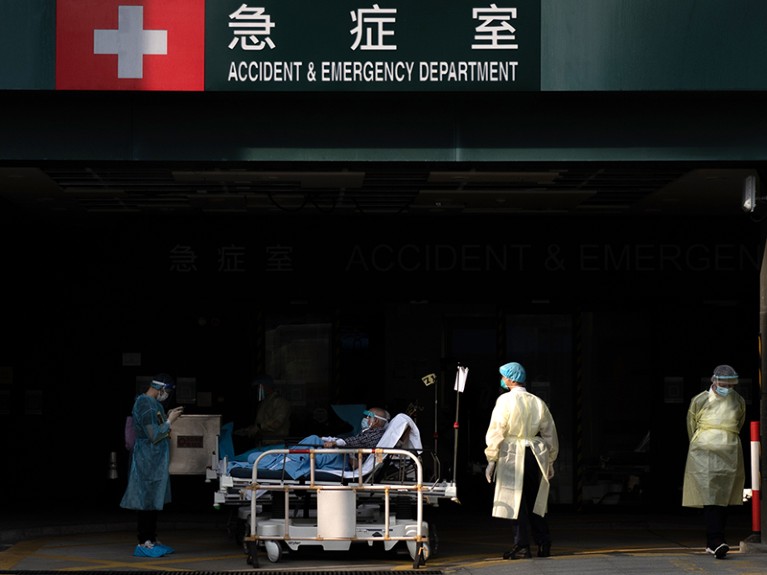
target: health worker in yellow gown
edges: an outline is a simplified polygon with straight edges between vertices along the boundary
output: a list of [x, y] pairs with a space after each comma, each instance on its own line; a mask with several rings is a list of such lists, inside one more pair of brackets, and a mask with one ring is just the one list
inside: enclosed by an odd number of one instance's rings
[[719, 365], [714, 370], [710, 387], [692, 398], [687, 415], [687, 427], [689, 446], [684, 476], [682, 505], [686, 507], [703, 508], [706, 532], [706, 551], [719, 559], [724, 559], [729, 551], [725, 538], [725, 532], [729, 506], [742, 505], [745, 477], [743, 452], [739, 433], [745, 421], [746, 411], [744, 398], [733, 389], [738, 382], [738, 375], [730, 365]]

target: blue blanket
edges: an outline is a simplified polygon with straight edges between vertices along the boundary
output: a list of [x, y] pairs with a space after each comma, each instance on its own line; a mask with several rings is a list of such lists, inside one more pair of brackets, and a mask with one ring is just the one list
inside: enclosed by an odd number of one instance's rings
[[[383, 447], [421, 450], [422, 446], [418, 429], [413, 420], [405, 414], [397, 414], [386, 427], [386, 431], [376, 447]], [[258, 470], [280, 471], [280, 475], [296, 479], [307, 476], [310, 472], [310, 454], [291, 453], [287, 454], [267, 454], [258, 463]], [[315, 472], [327, 471], [339, 477], [352, 477], [360, 471], [350, 464], [350, 456], [346, 454], [315, 452]], [[272, 445], [257, 448], [236, 457], [234, 461], [229, 462], [227, 472], [231, 473], [234, 468], [244, 468], [252, 471], [256, 459], [266, 451], [274, 449], [286, 449], [292, 446], [282, 446]], [[323, 446], [322, 438], [316, 435], [310, 435], [300, 441], [297, 445], [319, 448]], [[373, 468], [375, 456], [370, 453], [362, 464], [362, 475], [368, 473]]]
[[[267, 454], [258, 461], [258, 470], [267, 470], [284, 471], [285, 476], [296, 479], [306, 476], [310, 473], [310, 455], [303, 453], [280, 454]], [[341, 471], [350, 469], [348, 454], [315, 453], [315, 470], [337, 470]], [[246, 457], [246, 461], [234, 461], [230, 463], [228, 471], [239, 467], [251, 469], [258, 458], [266, 451], [273, 449], [287, 448], [273, 445], [250, 450]], [[310, 435], [300, 441], [298, 446], [321, 448], [323, 444], [322, 439], [316, 435]]]

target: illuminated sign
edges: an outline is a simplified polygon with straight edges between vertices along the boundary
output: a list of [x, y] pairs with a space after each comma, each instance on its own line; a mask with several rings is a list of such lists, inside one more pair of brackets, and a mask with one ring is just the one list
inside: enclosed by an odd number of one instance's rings
[[58, 0], [56, 23], [56, 88], [66, 90], [132, 90], [199, 91], [204, 90], [204, 54], [205, 0]]
[[252, 3], [229, 0], [58, 0], [56, 22], [56, 88], [63, 90], [260, 91], [481, 91], [540, 90], [540, 3], [532, 0], [482, 2], [462, 0], [378, 0], [368, 1], [258, 0]]
[[594, 0], [587, 2], [561, 0], [255, 0], [0, 0], [0, 90], [83, 90], [260, 92], [393, 92], [730, 91], [767, 89], [767, 38], [763, 24], [767, 19], [767, 3], [744, 0], [715, 0], [703, 3], [693, 0]]
[[359, 90], [393, 91], [540, 90], [540, 2], [528, 0], [497, 0], [488, 2], [460, 0], [385, 0], [361, 1], [273, 0], [247, 4], [234, 0], [208, 3], [206, 19], [206, 90], [338, 91]]

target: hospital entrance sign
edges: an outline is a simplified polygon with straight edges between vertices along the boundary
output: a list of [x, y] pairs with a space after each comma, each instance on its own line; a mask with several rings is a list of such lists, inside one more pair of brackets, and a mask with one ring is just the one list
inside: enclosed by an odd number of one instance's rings
[[231, 0], [56, 0], [55, 35], [55, 88], [59, 90], [224, 91], [536, 91], [540, 89], [541, 11], [539, 0]]
[[[767, 88], [767, 3], [750, 0], [645, 0], [594, 0], [587, 2], [565, 0], [284, 0], [0, 0], [0, 90], [283, 92], [512, 92], [763, 91]], [[727, 51], [710, 38], [726, 38]]]
[[358, 90], [393, 91], [540, 90], [540, 2], [532, 0], [449, 0], [379, 0], [367, 1], [267, 0], [248, 4], [234, 0], [208, 3], [206, 15], [206, 91], [248, 91], [337, 91]]

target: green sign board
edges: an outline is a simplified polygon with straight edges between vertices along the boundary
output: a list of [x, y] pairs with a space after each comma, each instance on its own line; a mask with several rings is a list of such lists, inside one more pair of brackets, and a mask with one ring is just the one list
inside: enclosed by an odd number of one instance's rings
[[0, 0], [0, 90], [283, 92], [513, 92], [710, 91], [767, 90], [767, 2], [757, 0], [346, 0]]
[[268, 0], [246, 5], [240, 0], [208, 2], [206, 9], [205, 89], [209, 91], [477, 91], [540, 90], [540, 2], [536, 0], [480, 2], [464, 0], [380, 0], [366, 1]]

